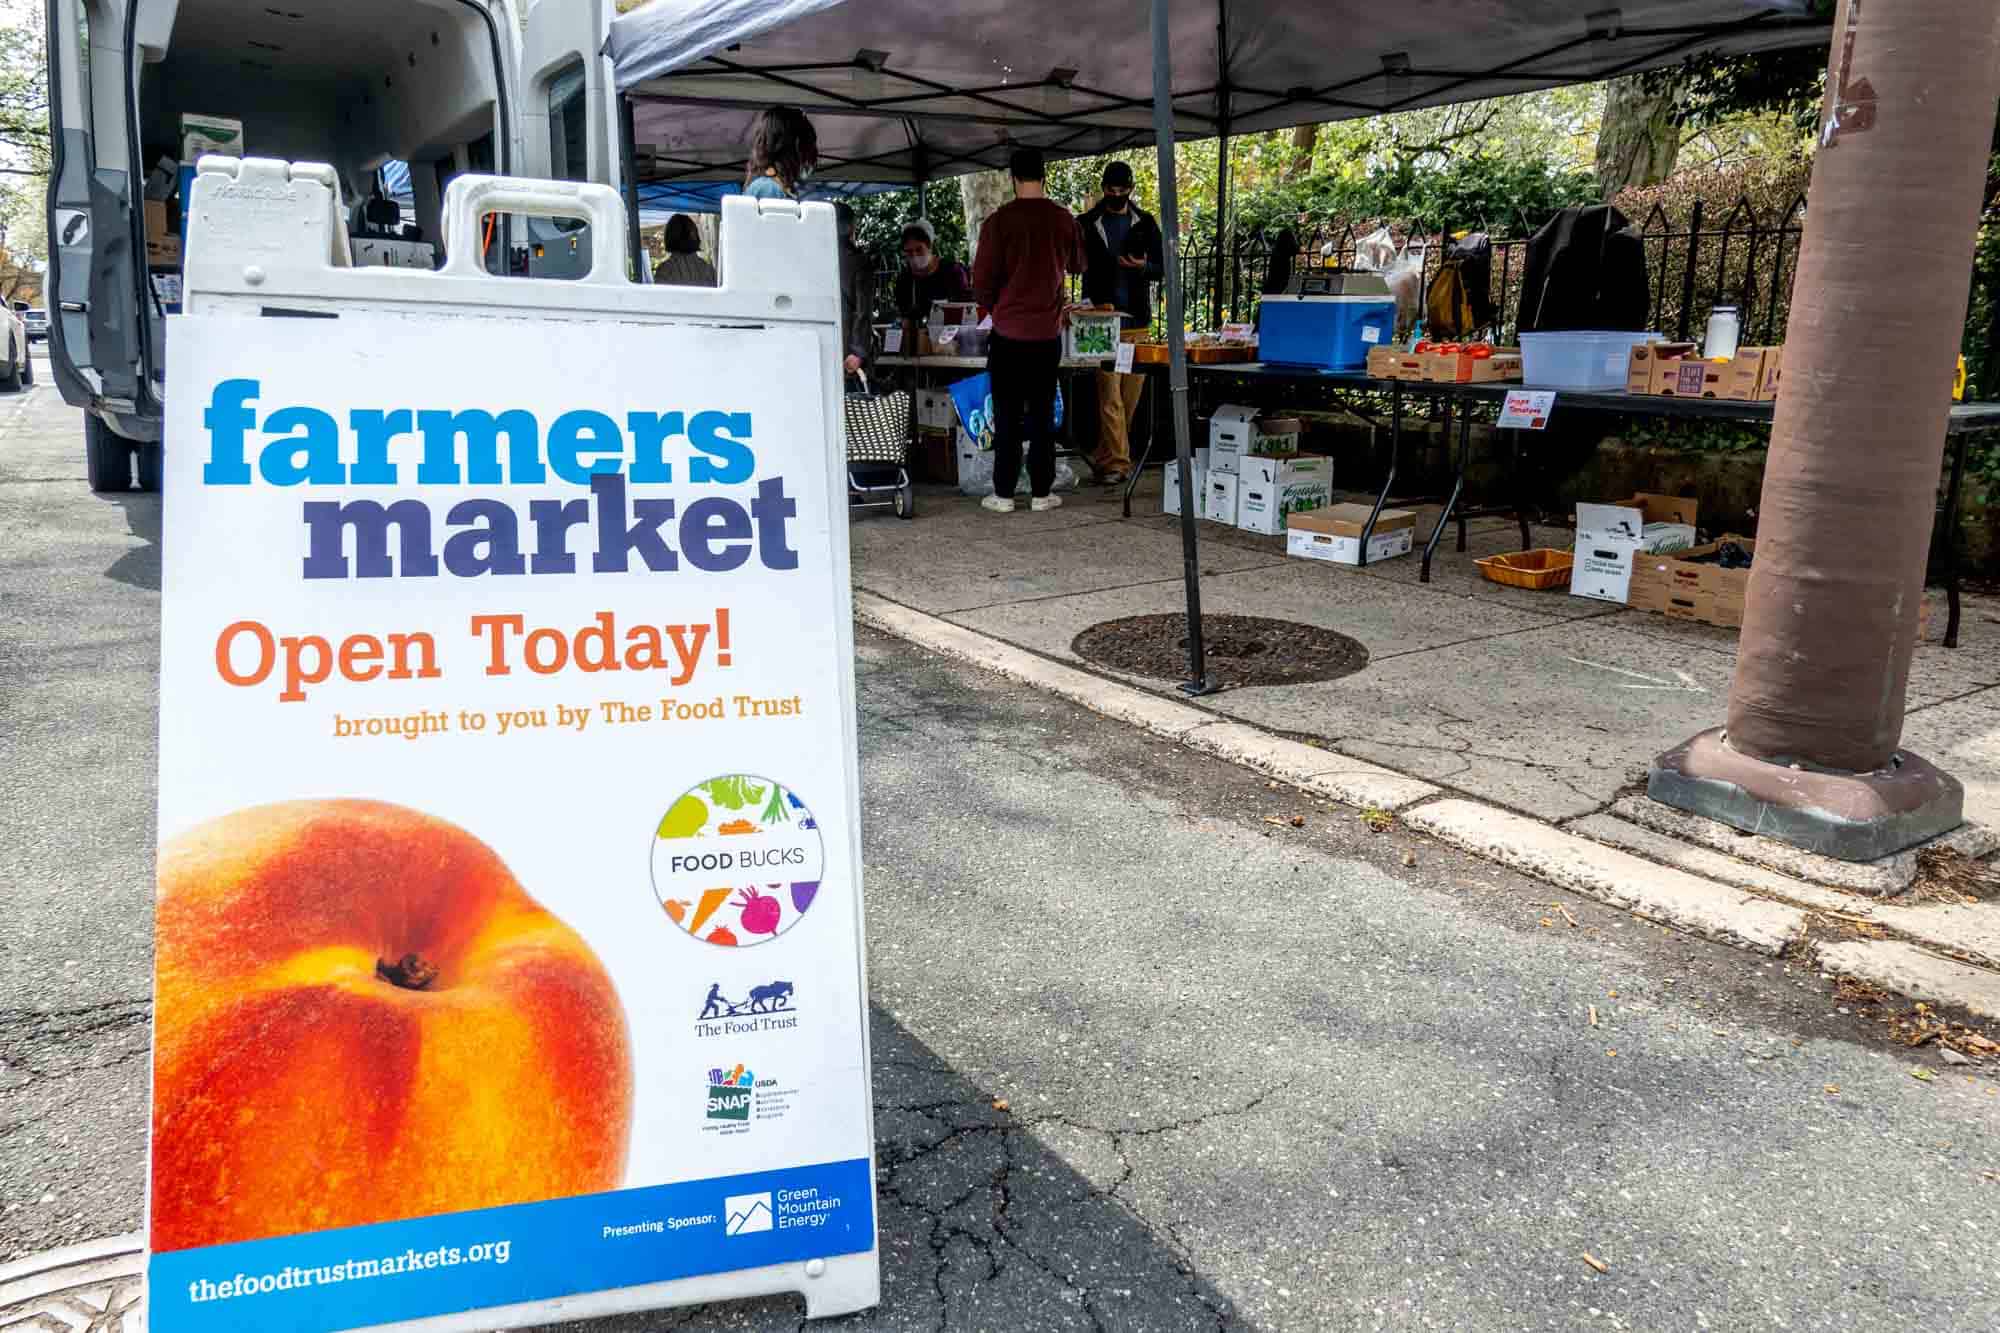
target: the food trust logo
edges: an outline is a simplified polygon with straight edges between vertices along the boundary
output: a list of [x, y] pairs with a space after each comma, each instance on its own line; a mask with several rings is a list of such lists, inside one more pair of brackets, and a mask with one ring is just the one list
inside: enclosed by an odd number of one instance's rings
[[741, 1000], [732, 1001], [723, 991], [722, 982], [711, 983], [695, 1021], [696, 1036], [702, 1039], [797, 1029], [800, 1020], [794, 1009], [794, 983], [786, 980], [774, 980], [750, 988]]

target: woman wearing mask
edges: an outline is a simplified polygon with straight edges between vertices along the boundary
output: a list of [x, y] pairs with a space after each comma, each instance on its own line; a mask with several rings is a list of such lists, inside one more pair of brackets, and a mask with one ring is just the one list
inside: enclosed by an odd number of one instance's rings
[[778, 198], [797, 199], [802, 185], [809, 178], [817, 162], [817, 135], [811, 123], [797, 107], [773, 106], [760, 113], [753, 125], [744, 193], [755, 199]]
[[900, 319], [918, 324], [925, 322], [935, 301], [966, 302], [972, 300], [970, 278], [963, 264], [940, 259], [936, 254], [934, 231], [927, 221], [917, 220], [904, 227], [901, 237], [901, 247], [905, 266], [894, 282], [893, 295]]

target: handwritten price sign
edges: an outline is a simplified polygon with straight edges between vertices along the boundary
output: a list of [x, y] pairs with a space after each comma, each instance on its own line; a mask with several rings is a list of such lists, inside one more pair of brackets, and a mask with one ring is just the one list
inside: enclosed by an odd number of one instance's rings
[[1557, 396], [1554, 391], [1512, 391], [1507, 394], [1497, 424], [1502, 428], [1541, 430], [1545, 429]]

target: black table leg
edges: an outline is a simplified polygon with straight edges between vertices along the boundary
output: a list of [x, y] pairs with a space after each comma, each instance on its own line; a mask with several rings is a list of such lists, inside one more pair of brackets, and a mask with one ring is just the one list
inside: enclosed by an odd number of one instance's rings
[[[1464, 509], [1456, 510], [1455, 520], [1456, 526], [1456, 549], [1458, 553], [1465, 553], [1468, 548], [1468, 522]], [[1459, 474], [1461, 481], [1469, 465], [1469, 441], [1466, 460], [1460, 464]], [[1468, 436], [1471, 423], [1471, 414], [1467, 410], [1464, 414], [1464, 427]]]
[[1469, 413], [1461, 413], [1454, 483], [1436, 525], [1425, 546], [1420, 573], [1420, 582], [1428, 583], [1435, 550], [1448, 524], [1452, 522], [1455, 509], [1461, 494], [1469, 464], [1471, 418]]
[[1384, 481], [1361, 533], [1358, 555], [1358, 567], [1365, 567], [1368, 562], [1368, 551], [1377, 521], [1389, 497], [1395, 478], [1399, 451], [1402, 417], [1402, 393], [1399, 382], [1394, 382], [1391, 391], [1391, 428], [1388, 466]]
[[1952, 438], [1952, 463], [1946, 498], [1946, 513], [1944, 523], [1944, 554], [1948, 609], [1948, 619], [1943, 645], [1952, 649], [1957, 648], [1961, 616], [1958, 536], [1961, 492], [1968, 445], [1968, 435], [1961, 433]]
[[1509, 432], [1513, 437], [1512, 478], [1517, 521], [1519, 525], [1523, 551], [1532, 549], [1533, 541], [1528, 514], [1527, 498], [1523, 475], [1523, 433], [1516, 429]]
[[1129, 518], [1131, 514], [1132, 497], [1144, 469], [1149, 462], [1158, 434], [1158, 395], [1153, 392], [1151, 377], [1149, 375], [1141, 392], [1151, 400], [1149, 411], [1149, 424], [1146, 443], [1140, 459], [1132, 466], [1123, 488], [1122, 517]]

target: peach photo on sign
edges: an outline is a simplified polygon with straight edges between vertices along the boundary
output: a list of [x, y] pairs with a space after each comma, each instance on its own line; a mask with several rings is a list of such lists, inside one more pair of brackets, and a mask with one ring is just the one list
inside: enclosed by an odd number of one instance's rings
[[461, 828], [405, 807], [358, 799], [271, 804], [232, 812], [164, 844], [159, 859], [151, 1205], [151, 1248], [164, 1251], [613, 1190], [624, 1177], [632, 1118], [632, 1061], [625, 1013], [603, 965], [580, 936], [535, 900], [487, 845]]

